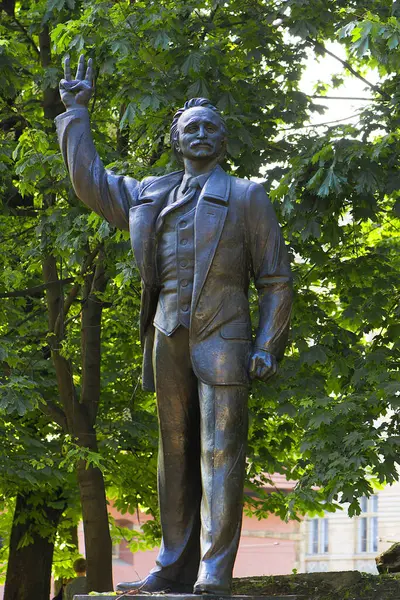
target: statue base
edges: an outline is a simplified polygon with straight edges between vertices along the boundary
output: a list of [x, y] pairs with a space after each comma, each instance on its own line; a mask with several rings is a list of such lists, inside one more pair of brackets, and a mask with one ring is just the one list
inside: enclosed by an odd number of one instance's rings
[[285, 595], [273, 596], [269, 595], [265, 596], [240, 595], [222, 596], [207, 594], [167, 594], [151, 593], [146, 594], [121, 592], [120, 594], [115, 595], [99, 594], [98, 596], [94, 595], [75, 595], [73, 600], [92, 600], [97, 597], [103, 600], [124, 600], [130, 598], [135, 598], [135, 600], [158, 600], [241, 600], [306, 600], [305, 596], [299, 595]]

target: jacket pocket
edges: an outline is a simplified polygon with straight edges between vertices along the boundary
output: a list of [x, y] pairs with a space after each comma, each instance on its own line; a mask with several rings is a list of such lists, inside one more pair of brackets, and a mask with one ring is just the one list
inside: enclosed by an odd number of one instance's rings
[[[204, 334], [208, 335], [217, 329], [223, 319], [223, 315], [222, 311], [223, 305], [221, 301], [211, 318], [209, 318], [204, 322], [200, 325], [196, 332], [196, 335], [199, 336]], [[198, 324], [202, 322], [204, 318], [202, 313], [199, 314], [199, 311], [195, 311], [194, 316]]]
[[231, 322], [226, 324], [221, 327], [221, 336], [225, 339], [234, 339], [250, 341], [251, 339], [251, 331], [250, 324], [246, 322]]

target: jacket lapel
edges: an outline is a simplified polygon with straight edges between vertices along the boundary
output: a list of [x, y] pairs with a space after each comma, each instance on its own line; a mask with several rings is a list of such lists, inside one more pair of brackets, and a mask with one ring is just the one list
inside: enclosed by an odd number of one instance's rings
[[156, 285], [156, 235], [155, 224], [158, 216], [164, 205], [171, 190], [181, 182], [183, 177], [183, 171], [178, 171], [155, 179], [147, 184], [145, 182], [139, 193], [138, 203], [129, 210], [129, 225], [131, 242], [137, 264], [142, 278], [147, 286], [152, 286]]
[[227, 215], [230, 186], [230, 177], [225, 173], [221, 167], [217, 166], [212, 173], [204, 186], [199, 198], [196, 210], [195, 223], [195, 261], [194, 278], [192, 302], [192, 315], [196, 306], [215, 254]]

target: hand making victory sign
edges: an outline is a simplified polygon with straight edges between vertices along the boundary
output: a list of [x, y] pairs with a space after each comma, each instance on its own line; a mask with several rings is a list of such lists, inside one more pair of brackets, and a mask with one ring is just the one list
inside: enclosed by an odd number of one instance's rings
[[93, 92], [93, 66], [92, 59], [88, 60], [86, 72], [85, 71], [85, 58], [82, 54], [79, 59], [75, 80], [71, 80], [71, 70], [69, 57], [66, 58], [64, 62], [64, 76], [65, 78], [60, 81], [60, 93], [61, 99], [67, 110], [69, 109], [76, 108], [87, 107]]

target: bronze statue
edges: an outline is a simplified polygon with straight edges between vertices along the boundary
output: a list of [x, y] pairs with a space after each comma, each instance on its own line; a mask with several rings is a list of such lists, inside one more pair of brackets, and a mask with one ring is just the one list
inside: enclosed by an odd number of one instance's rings
[[[266, 380], [275, 373], [287, 340], [292, 299], [290, 267], [285, 246], [273, 208], [261, 184], [227, 175], [219, 165], [225, 151], [227, 135], [224, 119], [206, 98], [192, 98], [175, 115], [171, 129], [171, 146], [183, 163], [184, 169], [161, 177], [150, 177], [140, 181], [105, 170], [93, 144], [87, 107], [92, 91], [92, 65], [90, 59], [85, 74], [85, 59], [81, 55], [75, 80], [71, 81], [69, 61], [65, 60], [65, 77], [60, 84], [61, 98], [67, 109], [56, 121], [61, 148], [76, 194], [82, 201], [116, 227], [129, 230], [133, 249], [142, 280], [141, 335], [144, 353], [143, 368], [143, 389], [156, 391], [160, 431], [158, 473], [162, 542], [156, 566], [144, 580], [119, 584], [118, 590], [140, 589], [145, 592], [165, 591], [228, 595], [240, 536], [247, 430], [247, 400], [251, 378]], [[259, 299], [259, 324], [253, 341], [249, 312], [248, 291], [251, 276], [255, 282]]]

